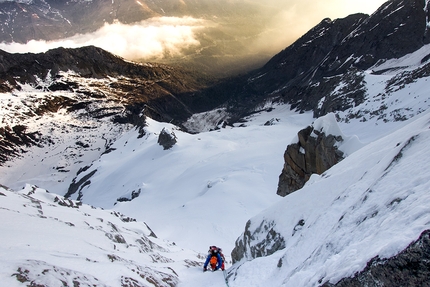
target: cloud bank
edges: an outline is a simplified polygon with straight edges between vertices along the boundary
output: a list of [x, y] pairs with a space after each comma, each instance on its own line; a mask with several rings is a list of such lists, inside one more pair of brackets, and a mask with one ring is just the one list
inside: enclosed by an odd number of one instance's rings
[[198, 47], [200, 43], [196, 37], [196, 32], [208, 25], [205, 20], [188, 17], [181, 18], [175, 17], [157, 17], [130, 25], [120, 23], [106, 24], [94, 33], [79, 35], [56, 41], [39, 41], [31, 40], [26, 44], [12, 43], [10, 44], [0, 43], [0, 49], [13, 53], [21, 53], [30, 52], [35, 53], [46, 52], [47, 50], [59, 47], [74, 48], [91, 45], [97, 46], [122, 57], [130, 60], [149, 59], [159, 59], [167, 57], [176, 57], [181, 55], [184, 50], [194, 47]]

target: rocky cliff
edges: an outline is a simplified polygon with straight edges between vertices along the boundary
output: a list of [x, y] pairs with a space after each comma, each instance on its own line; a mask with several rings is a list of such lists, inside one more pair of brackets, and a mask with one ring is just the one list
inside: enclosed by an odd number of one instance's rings
[[289, 145], [284, 154], [284, 166], [279, 178], [277, 194], [281, 196], [285, 196], [303, 187], [312, 174], [321, 174], [343, 159], [343, 152], [336, 147], [336, 144], [343, 141], [342, 137], [329, 134], [327, 135], [323, 132], [316, 130], [312, 125], [298, 132], [298, 142]]

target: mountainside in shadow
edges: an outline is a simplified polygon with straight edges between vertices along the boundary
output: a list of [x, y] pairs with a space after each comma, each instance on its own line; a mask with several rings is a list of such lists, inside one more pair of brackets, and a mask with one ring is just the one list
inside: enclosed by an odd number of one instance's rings
[[[234, 78], [210, 89], [203, 93], [212, 95], [228, 93], [231, 97], [225, 105], [231, 114], [234, 121], [252, 112], [268, 99], [289, 103], [298, 111], [313, 111], [316, 117], [332, 112], [345, 110], [363, 103], [367, 95], [363, 72], [376, 64], [380, 64], [389, 59], [398, 58], [417, 50], [430, 42], [428, 24], [429, 8], [425, 1], [415, 0], [410, 1], [398, 0], [392, 0], [385, 3], [373, 15], [357, 14], [335, 20], [325, 19], [290, 46], [275, 56], [260, 69], [241, 77]], [[422, 61], [427, 62], [429, 57], [423, 57]], [[381, 74], [385, 71], [372, 71]]]

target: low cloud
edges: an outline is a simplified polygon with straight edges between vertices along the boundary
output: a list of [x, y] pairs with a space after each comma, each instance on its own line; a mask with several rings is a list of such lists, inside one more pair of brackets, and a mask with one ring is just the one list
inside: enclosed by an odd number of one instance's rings
[[26, 52], [39, 53], [58, 47], [75, 48], [84, 46], [93, 45], [130, 60], [155, 60], [170, 57], [177, 57], [181, 55], [184, 50], [194, 47], [199, 48], [200, 42], [196, 37], [196, 33], [208, 25], [207, 21], [188, 17], [181, 18], [175, 17], [157, 17], [130, 25], [120, 23], [106, 24], [94, 33], [79, 35], [64, 39], [55, 41], [39, 41], [31, 40], [26, 44], [12, 43], [10, 44], [0, 43], [0, 49], [13, 53], [22, 53]]

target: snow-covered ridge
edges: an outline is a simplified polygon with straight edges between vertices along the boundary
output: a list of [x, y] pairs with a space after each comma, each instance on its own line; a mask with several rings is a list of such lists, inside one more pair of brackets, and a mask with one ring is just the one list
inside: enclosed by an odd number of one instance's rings
[[173, 242], [167, 242], [159, 239], [146, 224], [112, 211], [107, 211], [64, 198], [28, 184], [24, 189], [17, 192], [0, 186], [0, 212], [2, 220], [2, 235], [0, 239], [0, 275], [3, 286], [22, 286], [21, 283], [31, 286], [154, 286], [170, 287], [175, 286], [179, 283], [178, 273], [194, 265], [201, 265], [202, 257], [198, 254], [178, 248]]
[[[376, 256], [382, 259], [395, 256], [420, 236], [422, 232], [430, 228], [430, 210], [429, 203], [430, 176], [428, 172], [430, 165], [430, 152], [428, 148], [430, 141], [430, 112], [428, 111], [412, 120], [403, 128], [360, 149], [320, 176], [316, 175], [312, 176], [303, 189], [289, 195], [281, 201], [250, 220], [247, 225], [246, 232], [238, 239], [237, 246], [245, 250], [242, 260], [235, 265], [233, 282], [239, 286], [247, 281], [251, 280], [255, 286], [269, 286], [319, 286], [325, 282], [335, 283], [345, 277], [351, 276], [365, 268], [368, 261]], [[259, 259], [255, 256], [267, 256]], [[257, 270], [266, 270], [263, 274]]]
[[[361, 141], [367, 143], [375, 139], [375, 137], [369, 138], [369, 135], [374, 135], [378, 133], [382, 136], [389, 134], [404, 122], [425, 111], [430, 107], [430, 98], [428, 81], [429, 77], [428, 68], [430, 64], [428, 60], [430, 53], [430, 45], [426, 45], [420, 49], [403, 57], [382, 61], [368, 70], [358, 73], [356, 77], [362, 77], [361, 84], [361, 88], [364, 92], [364, 98], [360, 103], [352, 104], [352, 107], [343, 111], [339, 111], [335, 112], [339, 124], [344, 131], [349, 135], [357, 135]], [[342, 89], [343, 86], [347, 87], [350, 79], [346, 77], [340, 81], [339, 86], [333, 91], [331, 96], [338, 98], [344, 98], [346, 93]], [[322, 98], [319, 104], [321, 107], [327, 99]], [[371, 127], [360, 131], [354, 128], [361, 127]]]

